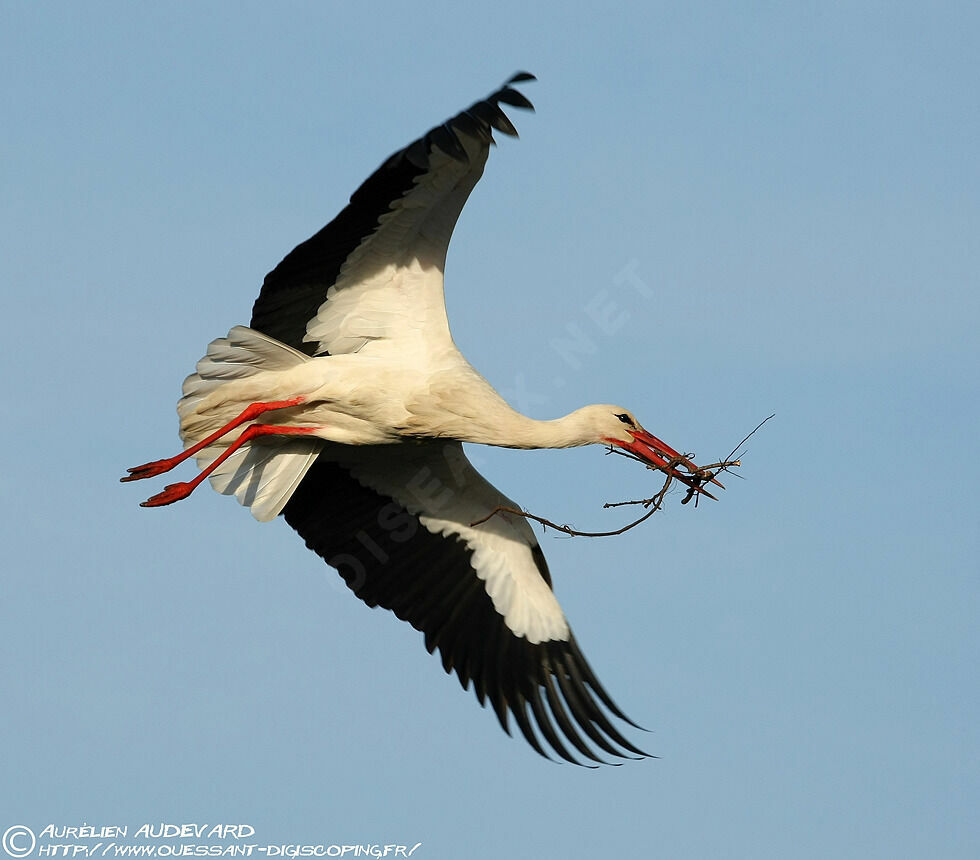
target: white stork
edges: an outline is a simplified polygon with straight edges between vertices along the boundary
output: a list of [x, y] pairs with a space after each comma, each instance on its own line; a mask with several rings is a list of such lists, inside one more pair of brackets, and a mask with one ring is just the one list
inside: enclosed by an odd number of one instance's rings
[[647, 755], [620, 734], [609, 714], [633, 725], [602, 688], [583, 656], [552, 590], [551, 576], [535, 535], [524, 518], [502, 512], [474, 526], [498, 507], [516, 506], [472, 467], [462, 448], [463, 442], [527, 449], [601, 445], [618, 446], [699, 489], [694, 465], [641, 427], [630, 411], [613, 405], [590, 405], [555, 420], [533, 420], [513, 410], [459, 352], [451, 336], [444, 303], [443, 270], [453, 227], [488, 158], [493, 129], [514, 137], [517, 132], [499, 104], [534, 110], [530, 102], [509, 85], [535, 79], [519, 72], [502, 87], [390, 157], [359, 188], [335, 220], [293, 250], [266, 276], [248, 328], [237, 326], [212, 343], [185, 384], [178, 406], [183, 454], [130, 469], [124, 482], [162, 474], [193, 455], [203, 470], [190, 482], [173, 484], [142, 504], [159, 507], [184, 498], [207, 476], [218, 492], [235, 495], [262, 522], [283, 515], [311, 549], [339, 572], [353, 592], [370, 607], [383, 606], [424, 633], [427, 651], [440, 650], [446, 673], [455, 670], [464, 689], [472, 682], [480, 704], [489, 700], [506, 732], [510, 713], [532, 748], [547, 755], [531, 724], [561, 758], [578, 763], [565, 742], [589, 760], [602, 762], [588, 742], [618, 758]]

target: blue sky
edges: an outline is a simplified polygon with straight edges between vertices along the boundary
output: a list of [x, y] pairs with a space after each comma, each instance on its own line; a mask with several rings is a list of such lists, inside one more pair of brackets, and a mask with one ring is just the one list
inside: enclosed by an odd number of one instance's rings
[[[414, 857], [976, 857], [980, 851], [977, 462], [980, 113], [975, 84], [980, 18], [972, 4], [624, 4], [611, 11], [581, 4], [439, 3], [384, 9], [327, 4], [1, 4], [0, 274], [5, 312], [2, 531], [0, 826], [247, 822], [263, 844], [422, 843]], [[492, 383], [535, 417], [552, 417], [591, 401], [622, 403], [669, 443], [715, 460], [771, 412], [719, 503], [681, 507], [678, 493], [650, 523], [614, 540], [543, 538], [559, 598], [591, 663], [614, 698], [650, 732], [637, 740], [660, 758], [595, 772], [547, 763], [499, 728], [422, 647], [421, 636], [388, 614], [364, 608], [282, 522], [260, 525], [231, 500], [206, 491], [166, 510], [140, 510], [144, 487], [117, 483], [126, 467], [175, 452], [178, 387], [209, 341], [246, 320], [265, 272], [339, 210], [349, 194], [388, 154], [525, 67], [540, 78], [525, 88], [538, 113], [513, 112], [522, 140], [502, 140], [461, 219], [449, 257], [446, 287], [455, 340]], [[594, 450], [530, 452], [475, 450], [470, 454], [492, 481], [534, 512], [585, 528], [617, 527], [624, 518], [601, 504], [648, 491], [649, 474]], [[573, 362], [559, 346], [573, 333], [590, 347]], [[614, 312], [619, 325], [602, 328], [596, 308]]]

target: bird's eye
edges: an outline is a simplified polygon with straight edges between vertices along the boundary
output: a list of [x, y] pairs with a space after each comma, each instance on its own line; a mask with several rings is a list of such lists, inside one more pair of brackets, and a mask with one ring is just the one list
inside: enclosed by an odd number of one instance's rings
[[622, 423], [630, 427], [635, 426], [634, 422], [630, 416], [625, 413], [615, 415]]

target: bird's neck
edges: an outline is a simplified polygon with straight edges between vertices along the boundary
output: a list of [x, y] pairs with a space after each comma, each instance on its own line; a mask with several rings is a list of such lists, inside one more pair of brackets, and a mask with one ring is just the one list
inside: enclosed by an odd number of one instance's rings
[[578, 410], [560, 418], [549, 420], [539, 420], [527, 417], [503, 403], [504, 408], [487, 413], [469, 424], [466, 441], [502, 447], [525, 449], [566, 448], [588, 445], [596, 441], [594, 431]]
[[489, 383], [460, 357], [461, 368], [455, 367], [441, 379], [429, 380], [425, 398], [413, 404], [410, 410], [419, 414], [425, 437], [438, 436], [466, 442], [521, 449], [562, 448], [582, 446], [598, 441], [594, 419], [588, 406], [578, 409], [565, 416], [550, 420], [537, 420], [524, 415], [511, 407]]

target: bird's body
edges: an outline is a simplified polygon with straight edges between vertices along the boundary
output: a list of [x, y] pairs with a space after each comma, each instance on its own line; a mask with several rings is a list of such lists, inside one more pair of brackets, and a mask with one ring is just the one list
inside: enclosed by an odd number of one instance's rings
[[[381, 357], [343, 355], [312, 358], [293, 352], [297, 365], [280, 370], [264, 370], [211, 386], [198, 374], [190, 378], [179, 409], [182, 437], [189, 446], [228, 423], [251, 403], [268, 399], [269, 392], [281, 391], [303, 399], [301, 404], [276, 410], [267, 422], [309, 429], [315, 438], [347, 445], [378, 445], [437, 438], [522, 449], [575, 447], [615, 439], [630, 441], [622, 421], [614, 416], [627, 413], [622, 407], [598, 405], [584, 407], [559, 419], [534, 420], [514, 410], [455, 348], [421, 365], [393, 362]], [[265, 339], [260, 333], [238, 326], [227, 337], [212, 343], [213, 354], [234, 348], [251, 357], [246, 345]], [[220, 364], [225, 372], [234, 363], [226, 360]]]
[[548, 744], [562, 757], [574, 761], [564, 741], [590, 759], [599, 760], [585, 738], [612, 755], [643, 754], [620, 734], [600, 706], [626, 720], [595, 678], [582, 656], [551, 586], [551, 577], [535, 535], [524, 518], [499, 509], [517, 506], [473, 469], [462, 450], [463, 441], [515, 448], [563, 448], [597, 443], [618, 446], [688, 482], [695, 466], [642, 428], [630, 412], [614, 405], [590, 405], [555, 420], [539, 421], [516, 412], [468, 362], [452, 341], [443, 298], [443, 272], [449, 239], [462, 207], [481, 174], [492, 142], [491, 129], [516, 134], [498, 103], [530, 108], [530, 103], [508, 84], [532, 79], [521, 73], [496, 92], [389, 158], [353, 195], [350, 203], [328, 226], [292, 251], [266, 278], [248, 327], [237, 326], [212, 344], [187, 381], [178, 408], [184, 454], [131, 469], [128, 481], [160, 474], [193, 455], [203, 470], [194, 481], [172, 485], [143, 504], [155, 506], [182, 499], [207, 476], [219, 492], [235, 495], [261, 521], [281, 514], [367, 604], [387, 607], [425, 633], [428, 650], [440, 649], [446, 671], [455, 670], [464, 686], [472, 682], [480, 702], [490, 700], [505, 730], [511, 714], [530, 743], [544, 754], [527, 712]]

